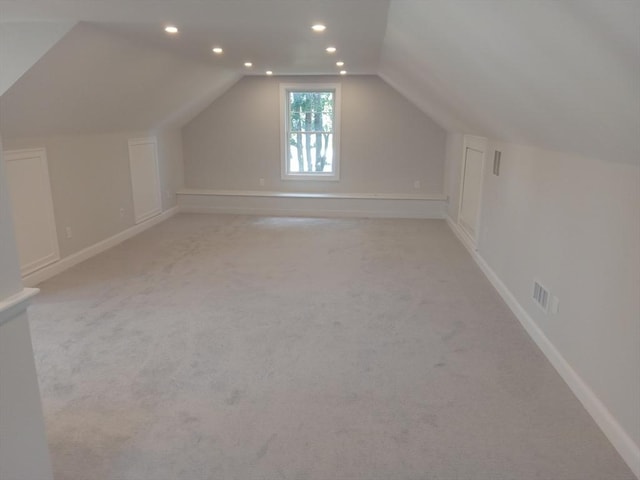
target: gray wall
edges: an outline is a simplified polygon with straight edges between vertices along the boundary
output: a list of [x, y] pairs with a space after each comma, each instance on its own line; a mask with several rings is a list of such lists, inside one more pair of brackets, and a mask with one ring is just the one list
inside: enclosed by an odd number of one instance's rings
[[176, 128], [149, 135], [157, 138], [159, 164], [163, 210], [167, 210], [177, 204], [175, 192], [184, 185], [184, 176], [183, 151], [181, 130]]
[[[497, 142], [490, 139], [487, 148], [482, 196], [481, 225], [479, 229], [478, 253], [507, 287], [534, 322], [609, 411], [636, 445], [640, 445], [640, 377], [637, 372], [640, 361], [640, 234], [640, 167], [537, 148]], [[448, 148], [452, 198], [450, 214], [455, 220], [458, 202], [463, 135], [450, 134]], [[534, 277], [560, 299], [559, 314], [544, 314], [531, 300]], [[492, 175], [493, 153], [496, 149], [502, 152], [500, 176]]]
[[[61, 254], [63, 258], [108, 238], [134, 225], [133, 205], [128, 153], [128, 138], [157, 136], [163, 211], [176, 205], [175, 191], [182, 186], [182, 157], [181, 138], [179, 130], [171, 130], [160, 133], [134, 132], [13, 139], [6, 139], [4, 143], [5, 150], [40, 147], [46, 149], [51, 182], [54, 212]], [[72, 239], [67, 239], [65, 227], [72, 227]], [[119, 214], [122, 207], [124, 215]]]
[[14, 229], [12, 212], [9, 205], [9, 196], [8, 187], [6, 183], [4, 159], [2, 153], [2, 140], [0, 137], [0, 301], [21, 291], [22, 287]]
[[[377, 76], [350, 76], [342, 77], [245, 77], [183, 128], [183, 138], [185, 169], [185, 184], [187, 188], [237, 190], [261, 190], [311, 192], [441, 194], [444, 188], [443, 183], [446, 134], [444, 130]], [[281, 180], [279, 84], [300, 82], [340, 82], [342, 86], [341, 127], [341, 178], [339, 182], [317, 182]], [[421, 188], [416, 190], [413, 183], [420, 180]], [[259, 178], [265, 179], [265, 187], [260, 187]]]
[[450, 218], [457, 222], [459, 205], [460, 189], [460, 182], [463, 154], [464, 156], [464, 135], [457, 133], [447, 133], [446, 150], [445, 179], [445, 193], [448, 197], [448, 202], [447, 213]]

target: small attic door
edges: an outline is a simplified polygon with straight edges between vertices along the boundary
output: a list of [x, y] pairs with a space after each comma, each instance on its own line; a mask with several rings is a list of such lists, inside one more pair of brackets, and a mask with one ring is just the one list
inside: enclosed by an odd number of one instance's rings
[[50, 180], [46, 152], [44, 148], [4, 151], [9, 195], [11, 200], [21, 271], [23, 277], [60, 259], [59, 247], [54, 214]]
[[464, 138], [464, 156], [462, 165], [460, 197], [458, 220], [459, 225], [472, 242], [474, 246], [477, 245], [477, 236], [480, 220], [480, 211], [482, 195], [482, 188], [484, 165], [484, 161], [487, 141], [485, 138], [466, 135]]
[[130, 139], [128, 143], [129, 147], [129, 158], [134, 210], [135, 223], [138, 224], [162, 212], [158, 160], [156, 139], [152, 137], [150, 138], [144, 138]]

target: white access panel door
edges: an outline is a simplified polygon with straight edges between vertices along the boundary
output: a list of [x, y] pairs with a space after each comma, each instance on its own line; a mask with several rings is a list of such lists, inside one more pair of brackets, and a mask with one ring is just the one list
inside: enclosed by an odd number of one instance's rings
[[136, 224], [140, 223], [162, 212], [157, 147], [155, 138], [129, 139], [129, 153], [131, 180], [133, 196], [134, 214]]
[[465, 147], [465, 155], [462, 167], [462, 174], [460, 206], [458, 220], [459, 224], [475, 245], [477, 242], [477, 232], [479, 225], [482, 183], [483, 179], [484, 157], [484, 152], [485, 148], [483, 142], [474, 139], [470, 140], [467, 139]]
[[60, 259], [59, 247], [54, 217], [53, 204], [46, 153], [44, 149], [30, 149], [24, 150], [4, 151], [6, 166], [7, 180], [12, 209], [21, 270], [23, 277]]

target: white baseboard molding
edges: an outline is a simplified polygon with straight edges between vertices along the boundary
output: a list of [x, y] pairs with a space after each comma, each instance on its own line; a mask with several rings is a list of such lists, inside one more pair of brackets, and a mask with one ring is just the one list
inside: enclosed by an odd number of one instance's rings
[[0, 326], [16, 318], [26, 310], [31, 300], [40, 290], [36, 288], [23, 288], [23, 290], [11, 296], [0, 301]]
[[175, 206], [152, 218], [142, 223], [136, 225], [84, 249], [23, 277], [23, 283], [25, 286], [32, 287], [100, 253], [105, 251], [142, 232], [166, 220], [179, 212], [179, 207]]
[[640, 479], [640, 448], [629, 435], [589, 386], [572, 367], [538, 326], [499, 277], [480, 255], [459, 226], [447, 215], [446, 220], [450, 228], [469, 252], [474, 260], [514, 314], [527, 332], [567, 384], [636, 476]]
[[346, 217], [358, 217], [443, 219], [448, 198], [443, 195], [426, 196], [422, 195], [382, 194], [343, 194], [237, 191], [202, 190], [182, 189], [177, 192], [178, 203], [181, 212], [194, 213], [214, 213], [283, 216]]

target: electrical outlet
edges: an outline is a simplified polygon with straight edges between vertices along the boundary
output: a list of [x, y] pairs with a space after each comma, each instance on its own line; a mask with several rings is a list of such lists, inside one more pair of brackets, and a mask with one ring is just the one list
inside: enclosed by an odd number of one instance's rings
[[259, 181], [260, 186], [264, 186], [265, 184], [265, 180], [264, 178], [260, 178]]
[[420, 189], [421, 187], [421, 182], [419, 180], [415, 180], [417, 181], [414, 181], [414, 189]]
[[73, 235], [72, 234], [72, 230], [70, 226], [67, 226], [65, 230], [66, 231], [66, 235], [67, 239], [71, 239]]
[[125, 209], [124, 208], [120, 208], [119, 211], [120, 218], [124, 218], [125, 213]]

